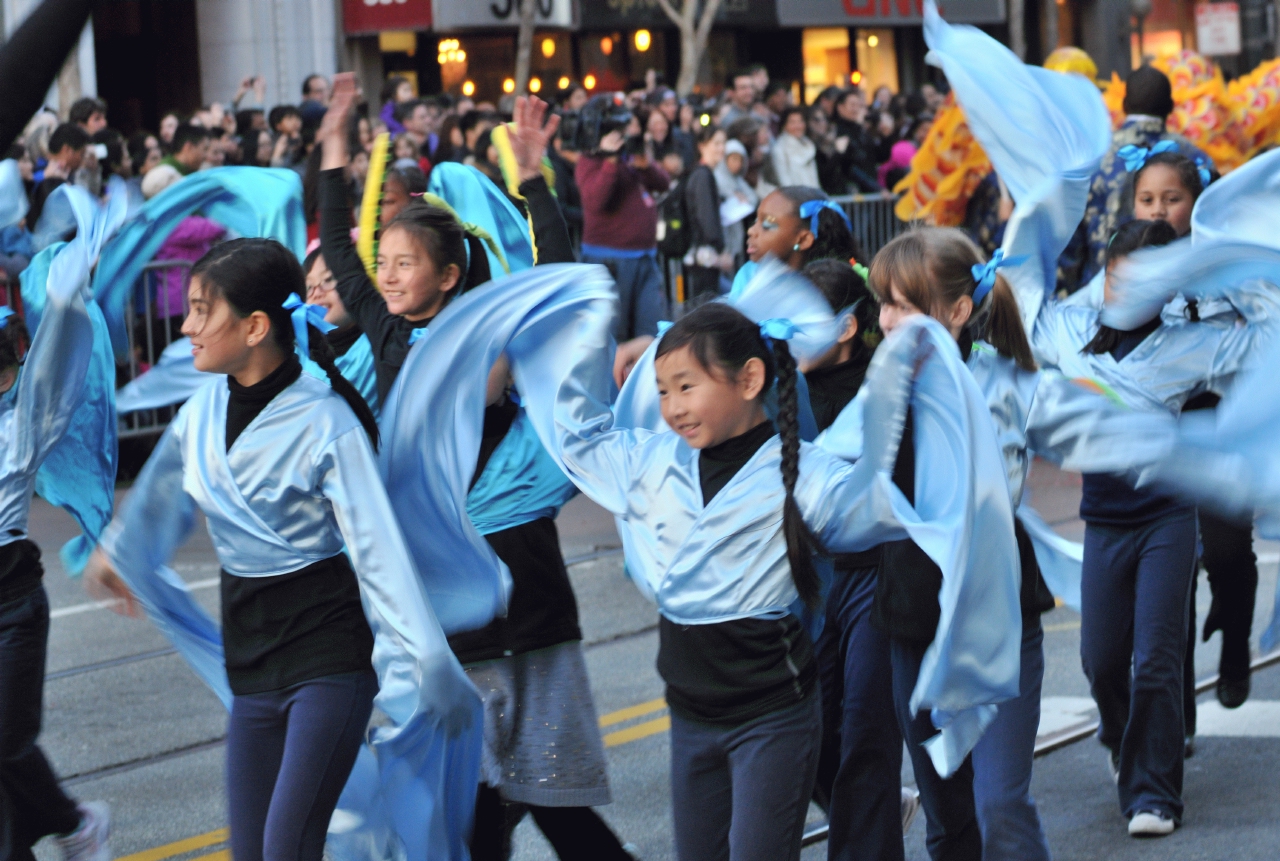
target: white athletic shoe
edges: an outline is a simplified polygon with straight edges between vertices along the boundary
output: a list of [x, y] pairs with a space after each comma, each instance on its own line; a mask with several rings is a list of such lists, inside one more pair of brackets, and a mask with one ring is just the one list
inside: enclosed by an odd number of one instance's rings
[[920, 808], [919, 792], [914, 789], [903, 787], [901, 791], [901, 815], [903, 835], [907, 834]]
[[73, 833], [55, 838], [61, 851], [64, 861], [111, 861], [112, 856], [108, 844], [110, 829], [110, 810], [108, 805], [101, 801], [81, 803], [77, 808], [81, 816], [80, 825]]
[[1142, 837], [1159, 837], [1169, 835], [1175, 830], [1176, 824], [1173, 819], [1157, 812], [1147, 811], [1141, 811], [1133, 816], [1129, 823], [1128, 830], [1129, 836]]

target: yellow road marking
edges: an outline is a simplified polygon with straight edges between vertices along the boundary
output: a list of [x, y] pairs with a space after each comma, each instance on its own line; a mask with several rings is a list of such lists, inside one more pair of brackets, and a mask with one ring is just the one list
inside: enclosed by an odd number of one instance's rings
[[[225, 842], [229, 839], [229, 828], [222, 828], [216, 830], [118, 858], [116, 861], [158, 861]], [[220, 854], [216, 852], [206, 856], [211, 861], [223, 861], [213, 857]]]
[[603, 715], [599, 719], [599, 726], [604, 727], [620, 723], [661, 710], [667, 706], [664, 698], [659, 698], [647, 702], [628, 707]]
[[613, 747], [670, 730], [671, 723], [669, 715], [662, 717], [604, 735], [603, 740], [605, 747]]

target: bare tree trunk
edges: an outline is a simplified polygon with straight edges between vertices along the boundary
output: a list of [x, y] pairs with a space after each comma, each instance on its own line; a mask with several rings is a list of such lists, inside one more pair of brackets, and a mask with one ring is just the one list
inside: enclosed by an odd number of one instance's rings
[[1020, 59], [1025, 60], [1027, 49], [1025, 29], [1025, 13], [1024, 0], [1008, 0], [1008, 15], [1011, 49]]
[[538, 0], [521, 0], [520, 7], [520, 22], [518, 36], [515, 82], [515, 94], [526, 94], [530, 76], [531, 60]]
[[78, 40], [65, 60], [57, 78], [59, 115], [63, 120], [67, 119], [71, 105], [82, 96], [82, 85], [79, 67], [79, 45]]
[[683, 97], [692, 92], [697, 82], [698, 71], [706, 49], [712, 24], [722, 0], [705, 0], [701, 17], [697, 16], [697, 0], [679, 0], [681, 4], [678, 10], [673, 4], [678, 0], [658, 0], [658, 4], [664, 12], [680, 29], [681, 41], [681, 67], [675, 90]]

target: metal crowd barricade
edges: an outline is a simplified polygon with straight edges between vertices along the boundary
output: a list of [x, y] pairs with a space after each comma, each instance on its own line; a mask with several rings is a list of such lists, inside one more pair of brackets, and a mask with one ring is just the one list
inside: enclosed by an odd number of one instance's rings
[[[186, 292], [187, 275], [193, 264], [188, 261], [153, 261], [144, 267], [125, 309], [125, 322], [128, 341], [128, 351], [124, 364], [117, 367], [117, 383], [122, 385], [136, 378], [157, 364], [165, 348], [181, 337], [180, 328], [188, 307]], [[177, 411], [175, 406], [134, 412], [119, 416], [119, 435], [121, 439], [160, 433]], [[160, 275], [177, 270], [182, 274], [182, 284], [180, 306], [175, 306], [168, 290], [160, 288], [165, 283]]]
[[866, 259], [858, 262], [868, 265], [873, 257], [888, 241], [909, 228], [909, 224], [898, 219], [894, 211], [898, 196], [888, 197], [875, 194], [856, 194], [832, 197], [834, 201], [843, 206], [852, 223], [854, 237], [858, 247]]

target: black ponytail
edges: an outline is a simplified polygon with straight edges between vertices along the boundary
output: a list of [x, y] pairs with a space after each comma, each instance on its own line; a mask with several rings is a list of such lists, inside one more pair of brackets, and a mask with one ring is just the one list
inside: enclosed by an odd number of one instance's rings
[[773, 340], [773, 351], [777, 372], [778, 415], [777, 424], [781, 439], [781, 471], [785, 495], [783, 511], [783, 528], [792, 578], [801, 599], [810, 610], [816, 609], [821, 602], [820, 582], [811, 558], [815, 548], [821, 549], [817, 540], [802, 517], [794, 493], [799, 474], [800, 443], [798, 419], [797, 367], [786, 340]]
[[702, 367], [709, 370], [714, 366], [734, 378], [751, 358], [758, 358], [764, 365], [764, 392], [776, 381], [779, 406], [777, 422], [782, 444], [782, 481], [786, 492], [783, 511], [783, 527], [792, 579], [798, 593], [808, 607], [816, 608], [820, 600], [820, 584], [812, 562], [813, 549], [822, 550], [804, 521], [794, 497], [794, 491], [799, 473], [799, 454], [798, 401], [796, 364], [785, 341], [775, 341], [772, 351], [767, 347], [757, 325], [726, 303], [710, 302], [698, 307], [681, 318], [664, 334], [658, 345], [657, 359], [685, 346]]
[[[818, 214], [818, 229], [812, 245], [802, 252], [802, 266], [819, 259], [835, 259], [847, 262], [851, 259], [863, 260], [862, 255], [848, 225], [839, 214], [825, 207]], [[830, 200], [829, 196], [819, 189], [801, 186], [784, 186], [777, 191], [795, 205], [798, 211], [801, 204], [814, 200]]]
[[19, 366], [23, 361], [30, 344], [30, 337], [21, 315], [15, 314], [8, 317], [0, 331], [0, 371]]
[[[294, 352], [296, 341], [290, 311], [282, 306], [290, 294], [306, 295], [304, 270], [291, 252], [276, 240], [257, 238], [241, 238], [221, 243], [204, 255], [191, 269], [191, 279], [199, 278], [201, 288], [208, 298], [223, 297], [237, 317], [245, 318], [256, 312], [263, 312], [270, 320], [272, 337], [286, 355]], [[325, 370], [333, 390], [346, 401], [360, 421], [376, 451], [379, 440], [377, 425], [371, 409], [356, 389], [337, 369], [333, 350], [326, 337], [315, 328], [309, 327], [310, 358]]]
[[[1159, 220], [1131, 220], [1120, 226], [1113, 234], [1105, 251], [1103, 268], [1108, 268], [1119, 260], [1141, 248], [1167, 245], [1177, 239], [1176, 231], [1166, 222]], [[1080, 353], [1107, 354], [1117, 348], [1125, 332], [1101, 324], [1092, 339], [1081, 349]], [[1198, 306], [1195, 313], [1198, 319]]]

